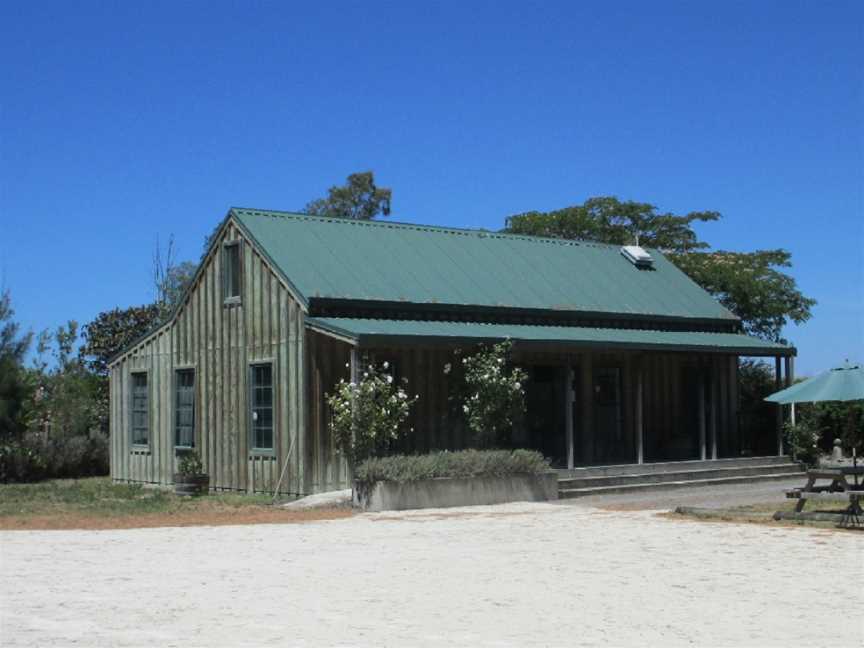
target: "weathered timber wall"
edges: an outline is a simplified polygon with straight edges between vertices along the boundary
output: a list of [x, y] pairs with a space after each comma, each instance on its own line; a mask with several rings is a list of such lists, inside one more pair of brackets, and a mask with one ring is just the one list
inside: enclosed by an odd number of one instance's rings
[[[195, 445], [204, 462], [213, 489], [268, 493], [274, 488], [288, 457], [281, 493], [306, 493], [315, 476], [306, 474], [302, 458], [306, 451], [305, 424], [305, 382], [304, 315], [299, 303], [241, 232], [230, 222], [204, 262], [204, 269], [174, 319], [111, 365], [111, 476], [118, 481], [172, 484], [177, 462], [174, 444], [174, 371], [184, 368], [195, 369]], [[274, 406], [274, 452], [254, 454], [250, 452], [248, 392], [249, 365], [256, 362], [273, 363]], [[136, 371], [148, 372], [150, 440], [147, 446], [133, 446], [130, 441], [130, 374]], [[226, 305], [222, 296], [221, 242], [241, 240], [242, 296], [240, 304]]]

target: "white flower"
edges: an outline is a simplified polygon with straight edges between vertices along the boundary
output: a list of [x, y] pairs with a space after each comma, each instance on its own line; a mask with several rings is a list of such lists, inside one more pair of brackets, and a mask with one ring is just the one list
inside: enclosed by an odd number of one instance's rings
[[514, 383], [514, 389], [518, 390], [519, 389], [521, 388], [521, 384], [519, 382], [515, 382], [517, 383]]
[[466, 403], [466, 405], [463, 405], [463, 411], [466, 413], [470, 412], [469, 411], [469, 407]]
[[388, 384], [392, 384], [393, 380], [392, 376], [388, 375], [386, 376], [386, 380]]
[[383, 368], [386, 369], [390, 368], [389, 367], [389, 364], [386, 360], [383, 364]]
[[356, 387], [355, 383], [352, 381], [353, 382], [349, 383], [349, 387], [354, 388]]
[[364, 378], [367, 378], [368, 377], [368, 373], [366, 372], [364, 372], [363, 375]]
[[345, 366], [345, 368], [350, 368], [350, 363], [346, 363]]

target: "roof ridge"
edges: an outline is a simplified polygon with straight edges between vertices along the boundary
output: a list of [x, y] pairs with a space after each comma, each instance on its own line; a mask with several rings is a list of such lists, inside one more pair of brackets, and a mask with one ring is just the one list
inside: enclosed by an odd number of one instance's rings
[[482, 238], [499, 238], [568, 246], [584, 246], [619, 250], [621, 245], [606, 243], [584, 239], [567, 239], [511, 233], [479, 229], [394, 221], [359, 220], [355, 219], [314, 215], [298, 212], [242, 207], [230, 207], [231, 212], [248, 214], [255, 216], [282, 217], [300, 220], [311, 220], [343, 225], [403, 229], [410, 229], [416, 231], [434, 231], [442, 233], [457, 235], [470, 235], [475, 234]]

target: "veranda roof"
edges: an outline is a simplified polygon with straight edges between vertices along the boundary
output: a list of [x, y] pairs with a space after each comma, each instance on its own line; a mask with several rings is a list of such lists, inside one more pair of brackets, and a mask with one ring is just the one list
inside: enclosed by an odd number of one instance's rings
[[635, 329], [503, 324], [443, 321], [341, 318], [320, 318], [307, 318], [307, 326], [364, 345], [378, 345], [401, 341], [415, 343], [424, 341], [442, 343], [466, 343], [507, 339], [533, 344], [550, 344], [574, 347], [714, 352], [750, 356], [794, 355], [794, 348], [741, 334], [681, 331], [664, 331]]

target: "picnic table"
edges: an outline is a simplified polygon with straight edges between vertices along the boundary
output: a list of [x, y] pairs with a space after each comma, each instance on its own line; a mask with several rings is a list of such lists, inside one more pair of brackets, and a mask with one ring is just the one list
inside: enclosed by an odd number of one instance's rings
[[[807, 481], [804, 487], [786, 491], [786, 497], [799, 500], [796, 506], [796, 512], [802, 512], [807, 500], [849, 502], [845, 515], [857, 521], [864, 512], [861, 505], [864, 498], [864, 485], [858, 486], [858, 475], [864, 475], [864, 466], [860, 467], [824, 468], [807, 471]], [[848, 476], [853, 476], [853, 483], [849, 482]], [[820, 481], [829, 483], [816, 484]]]

